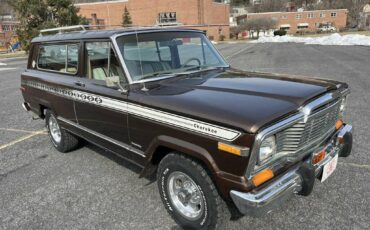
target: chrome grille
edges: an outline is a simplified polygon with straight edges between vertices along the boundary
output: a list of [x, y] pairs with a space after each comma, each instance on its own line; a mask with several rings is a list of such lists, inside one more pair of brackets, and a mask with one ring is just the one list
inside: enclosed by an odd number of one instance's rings
[[327, 135], [335, 130], [335, 124], [339, 117], [340, 104], [339, 101], [324, 108], [309, 116], [307, 122], [301, 121], [286, 129], [276, 134], [277, 146], [277, 152], [282, 152], [293, 153], [308, 145], [312, 144], [320, 140], [323, 140]]

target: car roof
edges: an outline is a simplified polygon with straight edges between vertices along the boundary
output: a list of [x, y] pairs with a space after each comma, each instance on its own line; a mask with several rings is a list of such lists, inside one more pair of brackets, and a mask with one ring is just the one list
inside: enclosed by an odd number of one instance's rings
[[122, 28], [111, 30], [92, 30], [78, 31], [59, 34], [48, 35], [35, 37], [31, 42], [33, 43], [50, 42], [58, 41], [75, 40], [96, 39], [100, 39], [109, 38], [114, 35], [119, 34], [126, 35], [124, 34], [139, 33], [162, 32], [181, 32], [185, 31], [198, 32], [203, 32], [203, 31], [194, 29], [175, 27], [177, 28], [166, 28], [150, 27], [152, 28], [144, 27], [139, 28]]

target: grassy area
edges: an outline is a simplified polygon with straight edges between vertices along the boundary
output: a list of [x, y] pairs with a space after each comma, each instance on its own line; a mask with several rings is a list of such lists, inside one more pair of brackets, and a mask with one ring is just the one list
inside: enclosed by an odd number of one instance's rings
[[348, 34], [359, 34], [363, 35], [370, 36], [370, 31], [359, 31], [355, 32], [345, 32], [339, 33], [343, 35]]
[[0, 53], [0, 59], [12, 58], [25, 57], [28, 55], [24, 52], [26, 51], [18, 51], [14, 53]]

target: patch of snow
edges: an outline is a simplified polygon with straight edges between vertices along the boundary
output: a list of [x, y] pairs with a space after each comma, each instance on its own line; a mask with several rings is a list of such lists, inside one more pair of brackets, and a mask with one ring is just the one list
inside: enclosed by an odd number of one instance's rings
[[0, 61], [0, 66], [6, 66], [8, 64], [2, 63]]
[[218, 44], [218, 42], [212, 40], [211, 42], [214, 44]]
[[286, 35], [288, 36], [265, 37], [261, 37], [257, 40], [251, 43], [300, 43], [307, 44], [324, 45], [328, 45], [351, 46], [370, 46], [370, 36], [354, 34], [346, 35], [341, 35], [337, 33], [328, 36], [318, 37], [297, 37]]

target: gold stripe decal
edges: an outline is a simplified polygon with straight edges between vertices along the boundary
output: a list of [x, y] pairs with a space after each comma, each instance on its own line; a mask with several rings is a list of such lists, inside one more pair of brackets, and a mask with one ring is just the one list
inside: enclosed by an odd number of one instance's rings
[[198, 133], [229, 141], [233, 141], [242, 134], [237, 131], [193, 119], [188, 118], [174, 114], [151, 108], [114, 99], [81, 91], [61, 88], [50, 86], [46, 84], [32, 81], [23, 81], [22, 83], [27, 86], [41, 90], [77, 101], [88, 103], [122, 112], [126, 112], [136, 116], [148, 119], [165, 124], [177, 127]]

